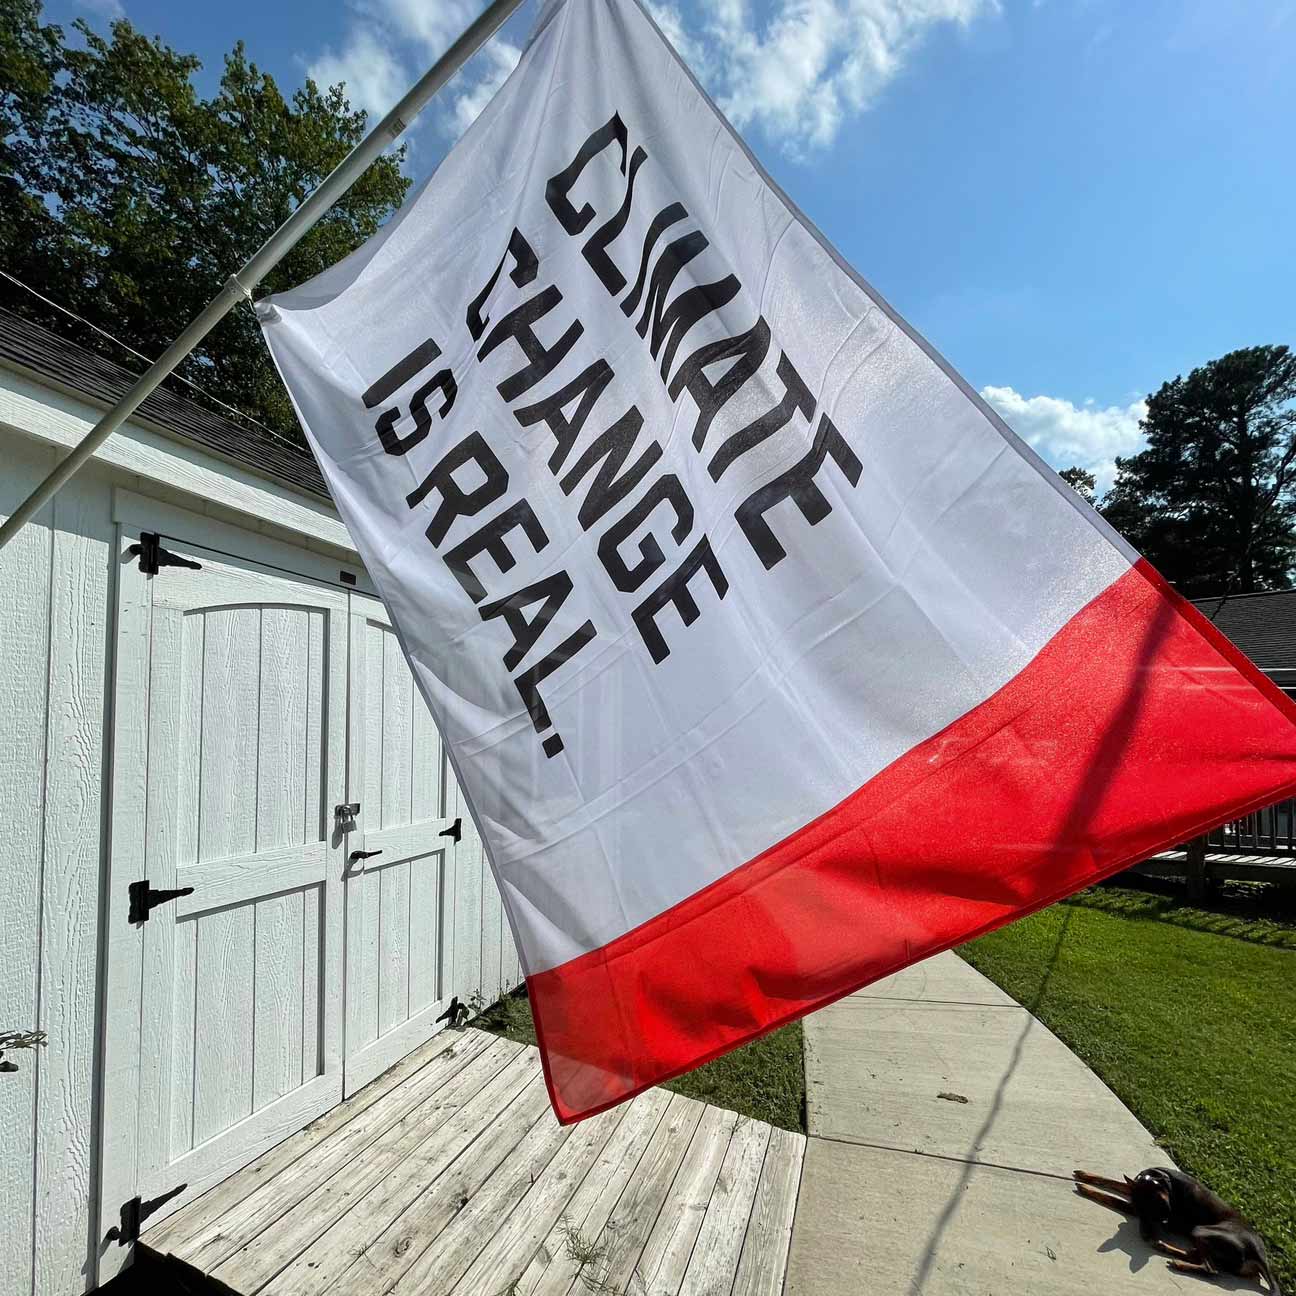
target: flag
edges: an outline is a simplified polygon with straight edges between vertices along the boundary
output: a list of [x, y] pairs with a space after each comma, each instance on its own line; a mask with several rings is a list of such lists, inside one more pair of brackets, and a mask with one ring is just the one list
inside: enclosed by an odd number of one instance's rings
[[387, 607], [482, 836], [525, 970], [553, 1106], [564, 1122], [591, 1115], [902, 967], [1015, 918], [1296, 788], [1296, 712], [1289, 702], [1016, 437], [939, 355], [850, 268], [762, 169], [635, 0], [560, 0], [545, 8], [514, 73], [420, 191], [362, 249], [305, 285], [260, 304], [264, 333], [340, 511]]

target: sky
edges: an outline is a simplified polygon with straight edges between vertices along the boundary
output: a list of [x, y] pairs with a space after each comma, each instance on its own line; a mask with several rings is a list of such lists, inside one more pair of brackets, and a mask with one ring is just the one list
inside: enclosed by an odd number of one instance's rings
[[[1296, 0], [650, 0], [658, 22], [773, 176], [850, 262], [1054, 467], [1083, 466], [1109, 485], [1116, 457], [1138, 451], [1144, 398], [1166, 381], [1234, 348], [1296, 340]], [[287, 90], [311, 75], [323, 85], [345, 80], [353, 105], [384, 111], [484, 5], [482, 0], [252, 0], [176, 4], [174, 0], [46, 0], [47, 19], [64, 22], [80, 15], [101, 31], [114, 16], [203, 59], [209, 85], [235, 40]], [[428, 174], [511, 71], [535, 16], [538, 0], [529, 0], [415, 124], [407, 169], [416, 180]]]

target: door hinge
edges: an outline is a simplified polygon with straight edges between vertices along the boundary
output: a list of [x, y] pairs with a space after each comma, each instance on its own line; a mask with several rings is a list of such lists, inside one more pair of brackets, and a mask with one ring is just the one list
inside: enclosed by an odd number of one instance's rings
[[457, 1029], [470, 1014], [470, 1010], [468, 1006], [461, 1003], [455, 995], [446, 1011], [434, 1020], [438, 1022], [446, 1021], [452, 1029]]
[[451, 826], [447, 829], [440, 832], [438, 836], [451, 838], [456, 843], [461, 842], [462, 832], [462, 818], [456, 818]]
[[128, 923], [135, 924], [147, 922], [152, 908], [156, 906], [193, 893], [193, 886], [168, 890], [157, 890], [150, 888], [148, 880], [145, 879], [129, 884], [129, 906]]
[[138, 557], [140, 572], [151, 575], [158, 574], [161, 567], [170, 566], [201, 570], [201, 563], [175, 554], [162, 547], [159, 533], [141, 532], [139, 543], [132, 544], [127, 551], [129, 555]]
[[109, 1229], [105, 1235], [105, 1242], [115, 1240], [119, 1246], [124, 1246], [139, 1240], [142, 1222], [168, 1201], [187, 1189], [187, 1183], [183, 1183], [154, 1199], [144, 1202], [138, 1195], [122, 1204], [120, 1211], [120, 1224]]

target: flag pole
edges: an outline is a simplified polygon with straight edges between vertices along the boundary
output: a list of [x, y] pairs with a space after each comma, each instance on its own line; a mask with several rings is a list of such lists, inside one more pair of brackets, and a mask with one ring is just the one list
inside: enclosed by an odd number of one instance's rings
[[295, 210], [239, 270], [233, 273], [216, 296], [92, 429], [0, 526], [0, 550], [36, 514], [217, 324], [281, 260], [411, 122], [434, 95], [519, 6], [523, 0], [493, 0], [425, 74]]

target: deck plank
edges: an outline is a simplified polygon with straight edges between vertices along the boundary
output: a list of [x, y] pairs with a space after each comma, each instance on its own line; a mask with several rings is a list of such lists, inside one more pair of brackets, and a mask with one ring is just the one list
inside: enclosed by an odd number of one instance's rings
[[219, 1213], [206, 1212], [202, 1222], [182, 1220], [178, 1238], [166, 1235], [165, 1227], [147, 1240], [151, 1246], [210, 1270], [267, 1228], [345, 1166], [349, 1166], [362, 1152], [430, 1099], [486, 1051], [488, 1043], [477, 1038], [460, 1041], [460, 1047], [439, 1052], [435, 1065], [419, 1068], [326, 1135], [318, 1138], [313, 1126], [296, 1136], [296, 1149], [288, 1147], [295, 1139], [285, 1140], [279, 1171], [271, 1174], [254, 1165], [232, 1178], [245, 1180], [238, 1199]]
[[[395, 1296], [448, 1292], [457, 1283], [504, 1220], [549, 1165], [572, 1134], [571, 1127], [562, 1127], [548, 1110], [531, 1127], [485, 1183], [467, 1201], [448, 1224], [431, 1239], [420, 1230], [419, 1244], [410, 1248], [409, 1261], [397, 1282], [389, 1285], [387, 1272], [382, 1273], [382, 1292]], [[337, 1296], [368, 1296], [373, 1286], [341, 1287]]]
[[771, 1126], [743, 1117], [736, 1126], [728, 1148], [679, 1292], [681, 1296], [730, 1296], [755, 1199], [757, 1186], [771, 1137]]
[[308, 1296], [319, 1291], [354, 1292], [384, 1291], [480, 1190], [545, 1111], [546, 1101], [537, 1066], [527, 1056], [521, 1066], [511, 1068], [509, 1084], [492, 1099], [467, 1105], [435, 1140], [404, 1160], [351, 1216], [327, 1232], [292, 1261], [265, 1289], [266, 1296]]
[[762, 1169], [731, 1296], [781, 1296], [806, 1143], [805, 1136], [775, 1127], [771, 1132], [769, 1145]]
[[707, 1107], [646, 1243], [638, 1264], [638, 1272], [647, 1294], [675, 1293], [681, 1285], [738, 1119], [737, 1113], [714, 1107]]
[[452, 1292], [452, 1296], [476, 1296], [483, 1291], [504, 1291], [521, 1277], [535, 1251], [560, 1218], [627, 1113], [625, 1108], [615, 1108], [576, 1125], [559, 1151], [504, 1221], [496, 1223], [482, 1250], [453, 1288], [435, 1288]]
[[[603, 1253], [593, 1263], [594, 1276], [607, 1291], [630, 1291], [641, 1254], [705, 1111], [705, 1104], [674, 1093], [667, 1110], [632, 1177], [614, 1208], [597, 1240], [603, 1244]], [[579, 1274], [570, 1287], [572, 1293], [583, 1293], [589, 1285]]]
[[287, 1212], [207, 1272], [240, 1292], [258, 1292], [284, 1267], [360, 1203], [420, 1145], [483, 1092], [494, 1092], [492, 1085], [501, 1086], [500, 1078], [525, 1061], [524, 1052], [488, 1048], [469, 1063], [456, 1077], [411, 1112], [366, 1150], [366, 1155], [325, 1181]]
[[340, 1130], [426, 1069], [447, 1066], [444, 1054], [457, 1044], [465, 1043], [461, 1032], [443, 1031], [349, 1098], [328, 1111], [298, 1133], [280, 1142], [238, 1172], [210, 1188], [206, 1193], [144, 1233], [149, 1246], [157, 1250], [183, 1256], [193, 1240], [210, 1232], [230, 1211], [320, 1145], [327, 1145]]
[[659, 1088], [573, 1127], [560, 1126], [549, 1107], [537, 1050], [470, 1029], [431, 1042], [341, 1105], [145, 1235], [145, 1246], [177, 1256], [241, 1296], [387, 1296], [501, 1296], [583, 1296], [591, 1290], [658, 1296], [780, 1296], [806, 1139]]
[[518, 1283], [518, 1290], [528, 1296], [550, 1296], [568, 1291], [577, 1275], [577, 1266], [566, 1245], [570, 1230], [582, 1237], [598, 1237], [631, 1177], [635, 1174], [641, 1159], [669, 1105], [670, 1096], [665, 1090], [653, 1089], [632, 1100], [626, 1115], [596, 1163], [576, 1191], [564, 1213], [536, 1249]]

